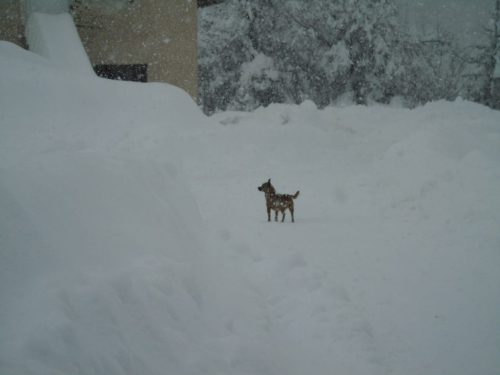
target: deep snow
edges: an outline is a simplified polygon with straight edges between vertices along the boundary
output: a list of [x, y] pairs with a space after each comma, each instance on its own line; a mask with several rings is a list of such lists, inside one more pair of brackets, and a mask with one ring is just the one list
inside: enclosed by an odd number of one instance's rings
[[[497, 375], [500, 365], [500, 112], [465, 101], [431, 103], [421, 108], [342, 106], [319, 110], [309, 101], [299, 106], [273, 105], [248, 113], [220, 113], [207, 119], [185, 93], [169, 85], [119, 82], [61, 71], [46, 59], [4, 42], [0, 43], [0, 374], [402, 374]], [[270, 177], [279, 193], [302, 192], [296, 202], [295, 223], [268, 223], [263, 196], [256, 188]]]

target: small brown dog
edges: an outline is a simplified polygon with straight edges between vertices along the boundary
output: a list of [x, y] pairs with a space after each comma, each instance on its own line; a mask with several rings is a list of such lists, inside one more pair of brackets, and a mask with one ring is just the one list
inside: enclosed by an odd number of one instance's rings
[[281, 194], [276, 194], [275, 188], [271, 185], [271, 181], [269, 178], [268, 182], [262, 184], [257, 190], [265, 192], [265, 196], [268, 216], [268, 221], [271, 221], [271, 209], [275, 210], [275, 221], [278, 221], [278, 212], [282, 212], [283, 217], [282, 222], [284, 221], [285, 217], [285, 210], [288, 209], [291, 211], [292, 222], [294, 222], [294, 204], [293, 199], [296, 199], [299, 195], [300, 191], [297, 191], [295, 195]]

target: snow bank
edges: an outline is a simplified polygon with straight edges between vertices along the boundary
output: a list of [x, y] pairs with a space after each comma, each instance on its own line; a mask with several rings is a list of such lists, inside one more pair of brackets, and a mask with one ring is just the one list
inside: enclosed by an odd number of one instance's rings
[[81, 42], [75, 25], [70, 13], [54, 14], [45, 14], [32, 12], [29, 16], [26, 26], [26, 36], [30, 51], [38, 54], [50, 60], [59, 68], [78, 74], [90, 76], [95, 75], [91, 63]]
[[0, 232], [1, 334], [0, 347], [2, 373], [16, 374], [75, 373], [130, 374], [196, 373], [198, 368], [214, 357], [202, 343], [208, 332], [200, 307], [203, 301], [197, 269], [201, 255], [199, 212], [186, 184], [177, 157], [176, 132], [178, 128], [204, 124], [205, 118], [183, 91], [167, 85], [122, 84], [97, 78], [61, 74], [46, 60], [2, 41], [0, 45], [1, 126], [0, 131]]

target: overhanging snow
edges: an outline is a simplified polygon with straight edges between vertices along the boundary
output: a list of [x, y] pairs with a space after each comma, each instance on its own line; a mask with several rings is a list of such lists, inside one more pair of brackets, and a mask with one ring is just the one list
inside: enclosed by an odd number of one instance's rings
[[79, 37], [74, 21], [69, 13], [64, 13], [55, 15], [38, 13], [32, 13], [29, 18], [26, 27], [26, 37], [30, 50], [48, 59], [62, 69], [83, 75], [95, 75], [89, 59]]

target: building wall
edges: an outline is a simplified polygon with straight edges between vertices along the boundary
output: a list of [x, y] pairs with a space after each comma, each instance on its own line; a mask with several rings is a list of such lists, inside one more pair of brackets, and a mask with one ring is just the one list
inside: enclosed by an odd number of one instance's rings
[[93, 0], [81, 0], [73, 3], [72, 11], [80, 37], [92, 64], [97, 65], [119, 65], [148, 64], [148, 82], [167, 82], [186, 90], [196, 102], [198, 98], [197, 30], [197, 8], [195, 0], [114, 0], [97, 1]]
[[[92, 64], [97, 65], [147, 65], [148, 82], [167, 82], [183, 89], [189, 93], [196, 102], [198, 98], [197, 30], [197, 2], [193, 0], [70, 0], [72, 14], [81, 40]], [[40, 3], [41, 6], [54, 4], [54, 0], [46, 0], [39, 2], [31, 0], [0, 0], [0, 40], [5, 40], [27, 48], [25, 36], [25, 11]]]
[[16, 44], [26, 49], [26, 41], [24, 33], [24, 28], [21, 9], [21, 3], [17, 0], [0, 0], [0, 40], [8, 41]]

